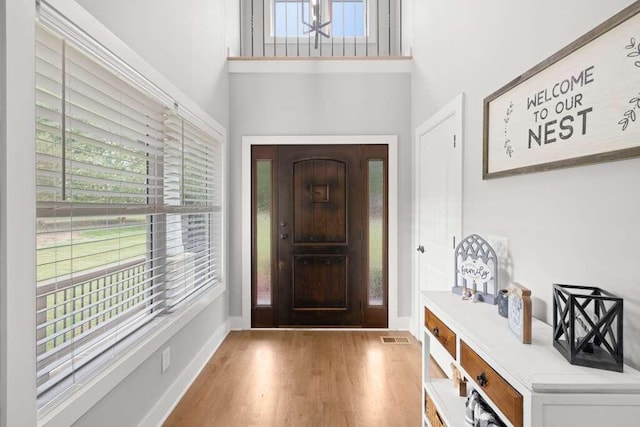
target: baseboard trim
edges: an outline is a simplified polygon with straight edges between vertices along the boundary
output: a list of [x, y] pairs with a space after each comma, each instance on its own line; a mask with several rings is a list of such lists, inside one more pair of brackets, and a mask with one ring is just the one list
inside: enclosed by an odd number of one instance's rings
[[[273, 330], [302, 330], [306, 329], [311, 330], [334, 330], [338, 331], [341, 330], [345, 331], [349, 330], [358, 331], [372, 331], [387, 330], [410, 331], [411, 317], [407, 316], [405, 317], [399, 317], [391, 321], [388, 328], [333, 328], [329, 327], [325, 328], [303, 328], [305, 327], [297, 328], [257, 328], [260, 330], [272, 329]], [[229, 318], [230, 324], [230, 329], [233, 331], [239, 331], [254, 328], [245, 328], [245, 319], [241, 316], [232, 316]]]
[[230, 326], [232, 322], [229, 319], [220, 325], [211, 337], [194, 358], [163, 395], [140, 423], [138, 427], [156, 427], [162, 425], [206, 365], [210, 358], [215, 353], [230, 331]]
[[233, 331], [237, 331], [244, 330], [244, 318], [241, 316], [232, 316], [229, 318], [230, 322], [230, 329]]
[[394, 324], [390, 325], [389, 329], [406, 331], [410, 331], [411, 319], [411, 317], [407, 316], [403, 317], [400, 317], [396, 318]]

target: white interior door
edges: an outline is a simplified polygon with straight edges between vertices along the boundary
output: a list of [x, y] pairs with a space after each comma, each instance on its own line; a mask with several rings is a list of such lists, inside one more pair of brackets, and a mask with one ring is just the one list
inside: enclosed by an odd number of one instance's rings
[[415, 335], [419, 338], [424, 314], [421, 306], [420, 292], [426, 290], [450, 290], [453, 285], [454, 249], [461, 236], [462, 228], [462, 94], [426, 122], [416, 129], [415, 141], [416, 147], [415, 187], [416, 191], [415, 240], [416, 241], [414, 299], [416, 307], [414, 318]]

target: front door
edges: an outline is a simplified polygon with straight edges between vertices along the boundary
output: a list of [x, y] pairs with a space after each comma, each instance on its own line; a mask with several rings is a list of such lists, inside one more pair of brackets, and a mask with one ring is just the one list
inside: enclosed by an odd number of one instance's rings
[[388, 327], [388, 188], [387, 145], [367, 145], [261, 145], [252, 147], [252, 256], [251, 327], [323, 326]]
[[360, 326], [362, 322], [362, 307], [363, 287], [362, 272], [363, 238], [363, 208], [365, 200], [362, 166], [362, 147], [351, 145], [339, 146], [279, 146], [277, 153], [278, 199], [277, 237], [278, 298], [279, 326], [311, 325], [316, 326]]

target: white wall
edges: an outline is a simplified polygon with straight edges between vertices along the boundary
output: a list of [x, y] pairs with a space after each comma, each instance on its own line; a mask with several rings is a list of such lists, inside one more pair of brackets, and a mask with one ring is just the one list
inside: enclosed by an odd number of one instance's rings
[[[147, 427], [157, 423], [158, 415], [167, 416], [172, 406], [158, 407], [156, 405], [172, 404], [176, 403], [173, 397], [167, 403], [162, 399], [165, 392], [171, 388], [176, 382], [183, 383], [185, 379], [180, 377], [184, 370], [201, 351], [206, 355], [211, 354], [212, 334], [219, 328], [224, 328], [223, 324], [228, 318], [225, 299], [218, 298], [186, 326], [183, 330], [172, 337], [167, 343], [120, 383], [114, 390], [102, 399], [73, 425], [79, 427], [137, 426], [144, 420]], [[167, 347], [171, 348], [171, 365], [165, 373], [161, 375], [161, 353]], [[190, 372], [186, 379], [191, 380], [194, 372]], [[144, 419], [151, 412], [151, 419]], [[203, 365], [197, 363], [196, 369]], [[182, 385], [180, 391], [187, 389]]]
[[585, 284], [599, 286], [624, 298], [625, 357], [632, 364], [640, 368], [640, 280], [633, 267], [638, 265], [637, 245], [640, 240], [639, 214], [640, 210], [640, 158], [616, 162], [486, 181], [481, 180], [482, 160], [482, 102], [485, 97], [633, 2], [626, 0], [546, 0], [530, 1], [494, 0], [479, 2], [475, 0], [414, 0], [414, 42], [415, 70], [412, 80], [412, 123], [414, 128], [460, 92], [465, 92], [464, 217], [464, 232], [507, 236], [512, 264], [512, 278], [533, 289], [535, 316], [552, 322], [552, 283]]
[[342, 135], [387, 134], [398, 135], [398, 159], [400, 166], [398, 203], [399, 289], [398, 316], [410, 316], [410, 301], [411, 277], [409, 260], [411, 252], [411, 194], [411, 146], [410, 113], [410, 78], [408, 74], [231, 74], [230, 79], [230, 169], [232, 173], [230, 181], [230, 312], [232, 316], [242, 316], [241, 261], [241, 185], [239, 176], [241, 165], [241, 137], [248, 135]]
[[[108, 0], [78, 0], [79, 3], [176, 86], [225, 127], [228, 125], [228, 83], [226, 71], [226, 62], [225, 7], [229, 1], [193, 0]], [[230, 22], [229, 34], [233, 33], [234, 23]]]

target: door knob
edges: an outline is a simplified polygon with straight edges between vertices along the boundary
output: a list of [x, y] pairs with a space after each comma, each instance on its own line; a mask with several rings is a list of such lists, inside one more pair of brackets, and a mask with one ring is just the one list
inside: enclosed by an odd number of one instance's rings
[[480, 386], [484, 388], [488, 383], [488, 381], [484, 372], [483, 372], [475, 378], [477, 379], [477, 380]]
[[418, 252], [423, 253], [425, 252], [425, 249], [423, 245], [420, 245], [417, 249]]
[[288, 238], [288, 234], [281, 234], [280, 237], [282, 240], [286, 240]]

